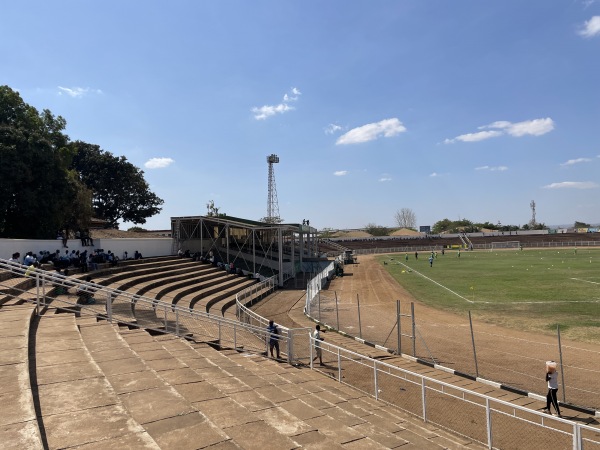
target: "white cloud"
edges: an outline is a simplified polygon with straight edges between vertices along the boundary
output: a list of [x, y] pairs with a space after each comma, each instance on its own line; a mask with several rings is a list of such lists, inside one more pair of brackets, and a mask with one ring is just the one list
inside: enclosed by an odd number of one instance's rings
[[330, 135], [342, 130], [342, 127], [336, 124], [329, 124], [325, 129], [325, 134], [326, 134]]
[[591, 182], [575, 182], [568, 181], [564, 182], [552, 183], [542, 187], [548, 189], [561, 189], [565, 188], [580, 189], [591, 189], [600, 187], [599, 183]]
[[387, 182], [392, 181], [392, 178], [386, 175], [383, 176], [377, 181], [382, 182]]
[[283, 102], [276, 105], [266, 105], [259, 107], [253, 107], [250, 111], [253, 113], [256, 120], [263, 120], [268, 118], [277, 114], [282, 114], [291, 110], [296, 109], [288, 104], [297, 101], [301, 93], [296, 87], [291, 88], [290, 93], [285, 93], [283, 97]]
[[589, 38], [600, 35], [600, 16], [594, 16], [588, 21], [586, 21], [580, 29], [578, 33], [585, 38]]
[[347, 174], [349, 172], [345, 170], [341, 170], [339, 171], [335, 171], [334, 174], [336, 176], [343, 176]]
[[429, 177], [438, 177], [439, 175], [438, 173], [434, 172], [430, 174]]
[[461, 135], [456, 137], [452, 139], [447, 139], [443, 142], [447, 144], [452, 143], [457, 141], [468, 142], [475, 142], [495, 137], [501, 136], [503, 132], [497, 131], [480, 131], [482, 132], [470, 133]]
[[254, 118], [258, 120], [263, 120], [267, 118], [277, 114], [281, 114], [294, 109], [294, 108], [290, 106], [285, 103], [283, 103], [276, 105], [265, 105], [261, 107], [255, 107], [251, 109], [254, 114]]
[[145, 168], [150, 169], [156, 169], [165, 168], [172, 164], [174, 161], [173, 159], [165, 157], [160, 157], [162, 158], [152, 158], [147, 161], [144, 165]]
[[487, 165], [485, 166], [476, 167], [475, 170], [478, 171], [484, 170], [491, 171], [504, 171], [508, 170], [508, 167], [506, 166], [494, 166], [496, 167], [488, 166]]
[[506, 128], [508, 134], [515, 137], [520, 137], [526, 135], [540, 136], [554, 130], [554, 121], [550, 118], [545, 118], [543, 119], [536, 119], [528, 121], [525, 121], [513, 124], [509, 124]]
[[514, 123], [507, 121], [497, 121], [490, 124], [478, 127], [479, 130], [484, 130], [479, 132], [464, 134], [451, 139], [445, 139], [443, 143], [450, 144], [458, 141], [467, 142], [475, 142], [507, 134], [514, 137], [521, 137], [527, 135], [539, 136], [548, 133], [554, 129], [554, 121], [550, 118], [544, 118], [542, 119], [536, 119]]
[[94, 89], [77, 87], [70, 88], [58, 86], [58, 91], [59, 89], [58, 95], [62, 95], [64, 94], [74, 98], [80, 98], [90, 93], [102, 94], [102, 91], [98, 89]]
[[396, 118], [389, 119], [386, 119], [379, 122], [367, 124], [350, 130], [338, 138], [335, 145], [343, 145], [361, 143], [375, 140], [381, 137], [392, 137], [406, 131], [406, 127]]
[[577, 164], [579, 163], [590, 162], [593, 160], [589, 158], [578, 158], [576, 159], [572, 159], [560, 164], [562, 166], [567, 166]]

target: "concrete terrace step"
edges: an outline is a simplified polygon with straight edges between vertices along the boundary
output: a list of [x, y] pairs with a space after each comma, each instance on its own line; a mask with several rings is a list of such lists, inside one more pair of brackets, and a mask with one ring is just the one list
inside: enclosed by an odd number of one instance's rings
[[29, 357], [29, 332], [34, 308], [30, 305], [0, 306], [0, 404], [5, 405], [0, 416], [0, 446], [4, 449], [39, 449], [44, 448], [38, 424], [31, 388]]
[[158, 290], [154, 289], [150, 292], [146, 293], [146, 296], [150, 295], [157, 300], [172, 303], [176, 303], [180, 297], [201, 288], [203, 286], [214, 284], [213, 280], [222, 280], [226, 275], [225, 273], [211, 266], [210, 268], [202, 270], [194, 275], [193, 277], [182, 280], [175, 279], [173, 282], [168, 282], [160, 287]]
[[[167, 336], [155, 337], [174, 356], [187, 367], [170, 373], [181, 383], [187, 383], [193, 380], [204, 383], [204, 391], [208, 391], [212, 400], [214, 396], [222, 395], [228, 397], [221, 406], [234, 405], [226, 409], [234, 408], [239, 404], [299, 443], [325, 444], [329, 447], [372, 448], [392, 448], [410, 443], [420, 448], [459, 448], [469, 443], [434, 429], [430, 430], [410, 420], [408, 415], [394, 408], [372, 399], [367, 395], [307, 369], [299, 369], [252, 354], [246, 354], [231, 350], [219, 352], [204, 344], [192, 344]], [[197, 407], [211, 417], [202, 407], [218, 403], [198, 403]]]
[[204, 296], [197, 300], [192, 306], [194, 308], [200, 308], [205, 309], [207, 313], [212, 309], [217, 310], [219, 314], [223, 314], [219, 305], [222, 302], [228, 302], [232, 298], [235, 303], [235, 294], [248, 287], [256, 283], [256, 280], [249, 279], [246, 277], [237, 277], [229, 286], [225, 286], [211, 294]]
[[202, 274], [216, 273], [217, 269], [209, 265], [202, 265], [193, 271], [187, 271], [179, 275], [172, 275], [167, 278], [161, 279], [147, 283], [138, 289], [138, 295], [142, 295], [150, 297], [155, 297], [158, 292], [160, 287], [164, 286], [173, 285], [179, 282], [191, 279]]
[[178, 367], [177, 361], [157, 345], [150, 346], [149, 350], [152, 354], [146, 354], [145, 359], [139, 345], [140, 354], [133, 350], [133, 343], [144, 344], [150, 336], [146, 333], [126, 332], [127, 341], [120, 336], [115, 327], [105, 322], [91, 322], [88, 320], [80, 322], [80, 331], [87, 348], [113, 388], [124, 407], [162, 449], [182, 449], [203, 448], [214, 445], [227, 443], [231, 439], [204, 416], [159, 374], [167, 367]]
[[130, 270], [121, 271], [109, 274], [98, 284], [115, 289], [126, 289], [129, 284], [134, 285], [138, 280], [145, 281], [151, 280], [153, 276], [159, 277], [163, 274], [178, 269], [189, 270], [201, 264], [187, 260], [175, 260], [173, 261], [147, 264], [143, 265], [133, 265], [129, 266]]
[[138, 448], [158, 449], [156, 444], [140, 425], [128, 412], [83, 343], [73, 315], [68, 313], [58, 315], [44, 315], [40, 319], [36, 335], [35, 360], [40, 419], [44, 430], [48, 448], [62, 448], [90, 444], [102, 448], [116, 448], [126, 446]]
[[247, 278], [227, 274], [226, 277], [219, 279], [219, 283], [211, 283], [207, 286], [205, 286], [199, 291], [189, 293], [177, 299], [177, 306], [191, 309], [195, 308], [196, 303], [200, 302], [201, 306], [206, 304], [203, 302], [210, 300], [214, 296], [231, 288], [242, 284], [248, 280]]
[[[248, 371], [244, 373], [244, 368], [215, 350], [208, 347], [201, 347], [208, 352], [201, 354], [193, 349], [188, 343], [165, 336], [158, 341], [182, 365], [164, 370], [164, 377], [169, 379], [174, 388], [187, 397], [203, 413], [244, 448], [285, 448], [286, 443], [290, 444], [289, 439], [300, 444], [299, 436], [317, 430], [291, 415], [271, 401], [265, 395], [255, 393], [259, 390], [268, 391], [274, 385], [269, 381], [257, 376]], [[147, 342], [129, 342], [133, 349], [140, 345], [140, 354], [147, 354], [152, 358], [156, 357], [155, 352], [149, 348]], [[264, 433], [264, 438], [257, 437], [256, 432]], [[327, 439], [328, 446], [334, 445], [334, 441]], [[256, 431], [248, 434], [248, 430]], [[326, 440], [324, 434], [321, 439]]]

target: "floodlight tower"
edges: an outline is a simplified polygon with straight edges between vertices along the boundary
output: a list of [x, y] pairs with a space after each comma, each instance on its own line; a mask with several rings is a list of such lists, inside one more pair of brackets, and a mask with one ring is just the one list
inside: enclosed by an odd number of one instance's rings
[[536, 213], [535, 209], [536, 205], [534, 200], [533, 199], [530, 203], [530, 207], [532, 211], [532, 218], [530, 224], [531, 226], [535, 226], [536, 224]]
[[279, 163], [279, 158], [276, 154], [272, 154], [267, 157], [268, 169], [268, 192], [267, 215], [266, 219], [270, 223], [279, 223], [280, 219], [276, 186], [275, 182], [274, 169], [274, 164]]

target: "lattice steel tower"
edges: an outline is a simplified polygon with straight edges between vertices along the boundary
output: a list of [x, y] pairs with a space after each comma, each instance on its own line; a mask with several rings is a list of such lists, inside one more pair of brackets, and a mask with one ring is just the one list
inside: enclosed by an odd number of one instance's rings
[[532, 217], [530, 223], [531, 226], [535, 226], [536, 224], [536, 210], [535, 212], [536, 205], [534, 200], [533, 199], [530, 203], [530, 205], [532, 212]]
[[280, 221], [278, 202], [276, 186], [275, 182], [274, 169], [274, 164], [279, 162], [279, 158], [276, 154], [272, 154], [267, 157], [268, 169], [268, 193], [267, 214], [266, 221], [269, 223], [279, 223]]

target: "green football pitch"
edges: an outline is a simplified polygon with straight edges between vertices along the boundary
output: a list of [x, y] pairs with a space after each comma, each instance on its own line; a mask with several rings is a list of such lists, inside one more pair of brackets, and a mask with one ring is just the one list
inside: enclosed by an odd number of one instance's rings
[[479, 317], [490, 322], [532, 331], [555, 331], [557, 324], [569, 337], [600, 343], [600, 249], [580, 248], [561, 248], [557, 249], [525, 249], [467, 251], [446, 251], [444, 256], [439, 250], [430, 267], [429, 252], [420, 252], [416, 260], [414, 253], [383, 255], [378, 258], [390, 273], [415, 299], [432, 307], [458, 312], [470, 311]]

